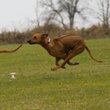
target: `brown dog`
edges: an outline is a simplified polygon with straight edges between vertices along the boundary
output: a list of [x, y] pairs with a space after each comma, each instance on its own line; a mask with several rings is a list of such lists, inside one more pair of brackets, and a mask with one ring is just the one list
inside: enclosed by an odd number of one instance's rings
[[[30, 44], [39, 44], [47, 50], [49, 54], [55, 57], [56, 59], [56, 67], [52, 68], [52, 70], [57, 70], [59, 68], [65, 68], [65, 65], [66, 63], [70, 65], [76, 65], [80, 63], [74, 63], [74, 64], [70, 62], [70, 59], [81, 53], [86, 49], [87, 50], [89, 54], [92, 59], [98, 62], [102, 62], [100, 61], [99, 61], [94, 58], [93, 57], [91, 54], [90, 50], [88, 48], [85, 44], [84, 39], [79, 36], [75, 36], [71, 35], [63, 36], [59, 38], [56, 38], [51, 40], [48, 35], [49, 34], [36, 33], [38, 34], [33, 35], [32, 39], [27, 42]], [[61, 64], [60, 66], [58, 62], [62, 59], [65, 61]]]

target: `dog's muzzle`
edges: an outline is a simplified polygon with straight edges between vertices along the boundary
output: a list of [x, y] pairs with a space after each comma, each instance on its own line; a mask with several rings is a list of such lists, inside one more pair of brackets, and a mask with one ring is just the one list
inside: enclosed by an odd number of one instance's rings
[[30, 44], [34, 44], [30, 41], [32, 40], [26, 41]]
[[36, 44], [36, 42], [32, 42], [30, 39], [29, 41], [26, 41], [30, 44]]

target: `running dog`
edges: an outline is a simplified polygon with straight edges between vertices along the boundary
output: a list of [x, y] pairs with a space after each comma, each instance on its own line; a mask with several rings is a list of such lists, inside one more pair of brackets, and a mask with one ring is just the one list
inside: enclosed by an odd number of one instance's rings
[[[71, 63], [70, 60], [77, 55], [81, 53], [86, 49], [88, 52], [90, 56], [94, 61], [98, 62], [102, 62], [103, 61], [99, 61], [95, 59], [92, 55], [90, 50], [89, 49], [86, 45], [82, 37], [78, 36], [68, 35], [62, 36], [58, 38], [50, 39], [49, 35], [47, 34], [40, 33], [36, 33], [28, 42], [30, 44], [39, 44], [44, 48], [47, 50], [50, 55], [55, 57], [56, 59], [56, 67], [52, 68], [52, 70], [56, 70], [60, 68], [65, 68], [65, 64], [74, 65], [80, 64], [76, 62], [77, 63]], [[62, 58], [64, 61], [61, 65], [58, 63]]]

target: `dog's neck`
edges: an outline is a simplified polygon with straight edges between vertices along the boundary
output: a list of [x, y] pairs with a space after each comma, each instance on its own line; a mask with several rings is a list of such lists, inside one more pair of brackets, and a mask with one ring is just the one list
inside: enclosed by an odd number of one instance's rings
[[41, 44], [42, 48], [43, 47], [48, 51], [49, 51], [50, 45], [50, 43], [53, 41], [49, 38], [51, 37], [47, 37]]

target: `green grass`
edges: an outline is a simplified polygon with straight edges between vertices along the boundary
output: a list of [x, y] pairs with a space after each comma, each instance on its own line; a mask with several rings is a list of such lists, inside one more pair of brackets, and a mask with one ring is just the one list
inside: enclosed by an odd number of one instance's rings
[[[9, 54], [0, 54], [0, 110], [110, 110], [110, 39], [102, 39], [98, 40], [90, 40], [86, 41], [87, 44], [91, 50], [94, 57], [100, 60], [100, 59], [104, 61], [103, 63], [99, 63], [95, 62], [89, 57], [87, 52], [86, 51], [73, 59], [72, 58], [72, 62], [76, 61], [80, 61], [80, 65], [76, 66], [70, 66], [66, 65], [66, 69], [60, 69], [54, 72], [53, 72], [49, 69], [54, 66], [54, 58], [48, 55], [48, 53], [44, 49], [37, 45], [35, 45], [31, 46], [27, 44], [23, 45], [23, 47], [15, 53]], [[13, 49], [18, 45], [7, 45], [3, 46], [0, 46], [0, 50], [3, 49]], [[10, 75], [11, 72], [16, 72], [17, 76], [15, 80], [11, 80]]]

